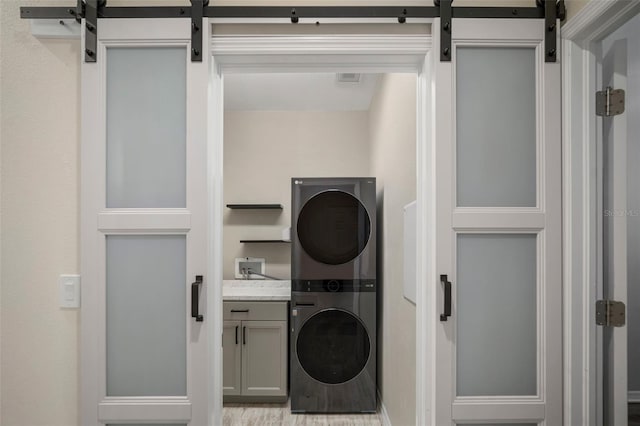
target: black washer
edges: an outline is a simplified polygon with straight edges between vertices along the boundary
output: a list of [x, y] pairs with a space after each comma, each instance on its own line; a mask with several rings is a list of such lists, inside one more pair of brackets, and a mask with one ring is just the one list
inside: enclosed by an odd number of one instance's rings
[[356, 316], [341, 310], [329, 309], [318, 313], [308, 319], [302, 327], [298, 336], [296, 344], [297, 355], [301, 366], [308, 375], [322, 383], [333, 384], [338, 384], [346, 382], [357, 376], [365, 367], [369, 358], [370, 350], [370, 339], [365, 328]]

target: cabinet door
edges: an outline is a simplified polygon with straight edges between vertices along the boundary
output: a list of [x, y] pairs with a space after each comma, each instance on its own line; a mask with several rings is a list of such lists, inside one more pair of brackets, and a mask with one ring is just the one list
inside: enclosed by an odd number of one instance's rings
[[241, 321], [224, 321], [223, 338], [223, 395], [240, 395], [241, 391]]
[[260, 396], [279, 396], [286, 395], [287, 361], [287, 321], [242, 321], [242, 341], [243, 345], [242, 356], [242, 394]]

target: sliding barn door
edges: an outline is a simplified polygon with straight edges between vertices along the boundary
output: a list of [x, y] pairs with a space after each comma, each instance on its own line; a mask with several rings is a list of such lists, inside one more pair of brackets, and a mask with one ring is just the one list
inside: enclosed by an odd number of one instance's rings
[[207, 329], [213, 320], [205, 305], [207, 287], [206, 200], [206, 130], [208, 63], [206, 55], [203, 62], [191, 62], [191, 19], [101, 19], [98, 26], [97, 62], [82, 64], [81, 257], [82, 272], [81, 353], [82, 363], [81, 424], [85, 426], [128, 424], [146, 425], [208, 425], [207, 377]]
[[[435, 388], [436, 404], [433, 415], [434, 425], [562, 425], [561, 221], [560, 64], [545, 62], [544, 21], [520, 19], [510, 20], [453, 19], [451, 62], [436, 62], [436, 243], [436, 269], [438, 285], [436, 304]], [[436, 29], [434, 47], [440, 48]]]

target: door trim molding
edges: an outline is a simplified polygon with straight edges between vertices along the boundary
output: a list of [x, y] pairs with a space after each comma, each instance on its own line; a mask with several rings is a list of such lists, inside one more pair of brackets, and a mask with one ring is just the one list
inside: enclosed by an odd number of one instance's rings
[[619, 0], [605, 1], [591, 1], [562, 27], [562, 72], [563, 133], [562, 143], [563, 191], [563, 251], [564, 255], [563, 276], [563, 302], [564, 424], [602, 425], [602, 402], [599, 396], [602, 389], [602, 381], [597, 344], [600, 334], [595, 327], [595, 302], [602, 285], [597, 266], [598, 252], [597, 179], [591, 171], [597, 169], [597, 135], [599, 127], [595, 121], [594, 100], [596, 85], [594, 43], [603, 38], [640, 11], [640, 2]]
[[379, 414], [381, 422], [383, 426], [392, 426], [388, 412], [382, 398], [382, 396], [379, 389], [377, 389], [378, 402], [379, 408]]
[[216, 59], [216, 63], [223, 68], [225, 72], [263, 72], [267, 70], [279, 69], [283, 72], [327, 71], [331, 72], [356, 68], [361, 71], [372, 72], [392, 72], [415, 71], [431, 47], [431, 35], [416, 35], [393, 34], [385, 35], [266, 35], [259, 36], [254, 34], [237, 36], [222, 35], [218, 36], [214, 35], [211, 40], [211, 53]]
[[640, 3], [636, 1], [620, 0], [610, 0], [608, 1], [589, 1], [574, 17], [570, 18], [562, 28], [562, 39], [576, 42], [583, 41], [590, 42], [595, 41], [604, 37], [609, 33], [631, 17], [640, 10]]
[[[295, 35], [291, 36], [281, 35], [248, 35], [240, 37], [226, 35], [216, 35], [212, 36], [211, 50], [212, 54], [222, 57], [226, 54], [231, 55], [275, 55], [280, 54], [310, 56], [342, 54], [401, 55], [425, 55], [431, 44], [431, 36], [426, 34], [422, 35], [410, 34], [371, 35], [365, 34], [359, 35]], [[385, 59], [377, 57], [377, 61], [387, 63]], [[259, 63], [260, 59], [256, 58], [251, 62]], [[351, 58], [345, 63], [351, 63], [355, 60]], [[228, 63], [241, 62], [237, 60]]]
[[433, 206], [435, 171], [433, 160], [433, 130], [431, 126], [434, 112], [431, 91], [435, 84], [432, 72], [431, 34], [406, 36], [397, 34], [359, 35], [338, 35], [315, 37], [300, 35], [270, 37], [251, 37], [240, 35], [215, 36], [211, 39], [212, 67], [210, 86], [210, 114], [208, 146], [208, 201], [209, 257], [208, 273], [211, 291], [207, 294], [207, 312], [217, 314], [208, 316], [214, 319], [209, 338], [211, 366], [209, 380], [212, 424], [222, 424], [222, 349], [220, 345], [223, 321], [222, 314], [222, 287], [223, 175], [223, 133], [222, 128], [223, 108], [222, 99], [224, 74], [236, 72], [307, 72], [311, 71], [392, 72], [417, 72], [417, 117], [416, 152], [418, 161], [417, 172], [417, 214], [420, 219], [417, 227], [418, 239], [417, 256], [428, 261], [419, 263], [416, 276], [423, 279], [417, 286], [416, 329], [416, 375], [416, 424], [427, 424], [435, 390], [431, 389], [434, 366], [431, 359], [431, 328], [435, 327], [434, 315], [430, 314], [430, 300], [427, 288], [434, 287], [436, 274], [430, 271], [436, 251], [433, 241], [428, 238], [435, 230]]

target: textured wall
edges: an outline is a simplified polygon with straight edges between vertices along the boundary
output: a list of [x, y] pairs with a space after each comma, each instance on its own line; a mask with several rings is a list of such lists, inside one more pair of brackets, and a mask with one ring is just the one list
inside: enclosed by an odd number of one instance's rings
[[378, 181], [379, 240], [383, 249], [379, 252], [379, 269], [378, 278], [382, 277], [381, 289], [382, 295], [379, 302], [381, 309], [381, 321], [379, 325], [379, 387], [392, 424], [396, 426], [410, 425], [415, 423], [416, 308], [403, 297], [403, 207], [416, 199], [416, 74], [387, 74], [382, 77], [379, 89], [372, 102], [369, 120], [369, 131], [372, 146], [371, 171]]
[[[2, 326], [2, 288], [1, 284], [2, 274], [2, 253], [1, 251], [2, 245], [0, 242], [0, 424], [2, 421], [2, 385], [1, 387], [2, 379], [2, 340], [1, 336]], [[2, 67], [0, 62], [0, 178], [2, 174], [2, 154], [1, 156], [2, 148], [2, 105], [3, 107], [2, 98]], [[0, 61], [3, 56], [2, 42], [3, 14], [3, 3], [0, 1]], [[2, 211], [2, 200], [0, 195], [0, 241], [2, 241], [2, 225], [1, 221], [2, 217], [1, 213]], [[1, 178], [0, 180], [0, 189], [1, 187]]]
[[2, 148], [0, 204], [2, 208], [1, 332], [2, 404], [0, 423], [4, 425], [75, 425], [78, 421], [78, 312], [58, 309], [57, 278], [60, 273], [74, 273], [78, 271], [78, 227], [79, 41], [39, 41], [30, 35], [28, 22], [19, 19], [19, 5], [25, 3], [15, 0], [2, 0], [0, 40], [2, 51], [0, 62], [2, 77], [0, 90], [2, 110], [1, 132]]
[[233, 279], [235, 257], [257, 257], [266, 259], [266, 274], [285, 279], [290, 279], [290, 244], [240, 244], [240, 239], [279, 239], [283, 228], [290, 226], [291, 200], [290, 181], [292, 177], [348, 176], [369, 176], [368, 112], [363, 111], [335, 112], [319, 111], [225, 111], [224, 126], [224, 203], [279, 203], [284, 206], [284, 210], [224, 210], [224, 279]]
[[574, 16], [590, 1], [596, 1], [594, 0], [566, 0], [565, 2], [567, 10], [567, 20], [565, 20], [565, 22], [572, 18]]

